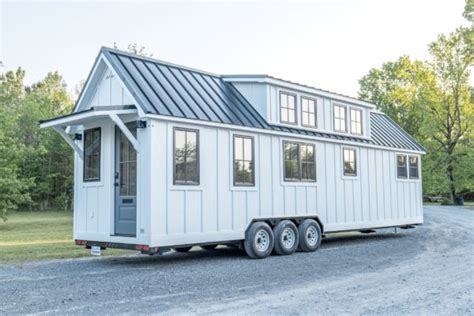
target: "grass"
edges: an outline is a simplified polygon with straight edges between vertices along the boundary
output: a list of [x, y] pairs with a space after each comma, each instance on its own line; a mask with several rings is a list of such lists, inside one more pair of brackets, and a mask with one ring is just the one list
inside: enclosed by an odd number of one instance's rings
[[[72, 213], [66, 212], [14, 212], [9, 214], [7, 222], [0, 221], [0, 263], [15, 263], [47, 259], [76, 258], [90, 255], [90, 251], [82, 246], [76, 246], [72, 238]], [[102, 254], [111, 255], [124, 254], [129, 251], [113, 249], [108, 249]]]

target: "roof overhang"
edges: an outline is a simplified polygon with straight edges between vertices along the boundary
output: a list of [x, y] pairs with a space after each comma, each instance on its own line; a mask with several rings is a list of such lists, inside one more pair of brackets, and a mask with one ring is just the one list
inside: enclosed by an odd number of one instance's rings
[[55, 127], [64, 127], [82, 125], [96, 119], [109, 118], [111, 114], [120, 115], [132, 114], [137, 114], [138, 112], [135, 106], [102, 106], [98, 107], [92, 107], [86, 110], [69, 114], [46, 120], [40, 121], [40, 128]]

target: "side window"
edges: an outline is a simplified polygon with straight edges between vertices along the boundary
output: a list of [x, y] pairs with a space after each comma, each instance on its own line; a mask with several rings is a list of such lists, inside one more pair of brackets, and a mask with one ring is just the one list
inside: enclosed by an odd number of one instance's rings
[[254, 160], [254, 141], [253, 137], [247, 136], [242, 136], [234, 135], [234, 142], [234, 185], [237, 186], [255, 186]]
[[296, 143], [290, 142], [283, 142], [284, 158], [284, 181], [300, 181], [315, 182], [316, 180], [315, 146], [311, 144]]
[[361, 135], [363, 134], [362, 127], [362, 110], [355, 109], [351, 108], [350, 113], [351, 129], [351, 133], [354, 134]]
[[316, 101], [313, 99], [302, 97], [301, 100], [301, 124], [306, 127], [310, 127], [314, 128], [317, 127], [316, 112]]
[[296, 124], [296, 97], [293, 95], [284, 92], [280, 92], [280, 121], [283, 123]]
[[419, 177], [418, 157], [416, 156], [409, 156], [409, 175], [410, 179], [418, 179]]
[[84, 148], [83, 155], [84, 153], [83, 162], [83, 181], [85, 182], [100, 181], [100, 173], [101, 151], [101, 128], [95, 128], [93, 129], [89, 129], [84, 131]]
[[407, 156], [405, 155], [397, 155], [397, 178], [406, 179], [407, 177]]
[[343, 148], [343, 172], [344, 176], [357, 176], [357, 164], [356, 151], [355, 149], [347, 148]]
[[174, 180], [174, 184], [185, 185], [199, 185], [199, 134], [197, 130], [191, 130], [187, 129], [175, 128], [174, 131]]
[[347, 132], [346, 115], [346, 106], [334, 105], [334, 131], [339, 132]]

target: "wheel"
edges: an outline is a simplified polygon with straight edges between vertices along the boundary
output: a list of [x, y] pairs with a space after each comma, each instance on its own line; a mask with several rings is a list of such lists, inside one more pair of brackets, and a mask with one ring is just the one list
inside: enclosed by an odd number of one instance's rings
[[174, 248], [174, 251], [179, 252], [187, 252], [193, 247], [187, 246], [189, 247], [184, 247]]
[[274, 249], [277, 254], [282, 255], [290, 255], [294, 253], [298, 247], [299, 243], [299, 232], [296, 226], [292, 221], [288, 220], [282, 220], [274, 227], [273, 231], [275, 238], [275, 244]]
[[273, 249], [274, 243], [274, 237], [273, 232], [269, 225], [264, 222], [254, 222], [247, 230], [245, 239], [244, 244], [244, 248], [248, 256], [253, 259], [262, 259], [268, 257], [271, 253]]
[[300, 236], [299, 247], [302, 251], [311, 252], [316, 251], [319, 247], [321, 243], [321, 229], [319, 225], [315, 220], [311, 219], [305, 219], [298, 227], [299, 232]]
[[214, 250], [217, 246], [217, 244], [211, 244], [209, 245], [201, 245], [200, 247], [205, 250]]

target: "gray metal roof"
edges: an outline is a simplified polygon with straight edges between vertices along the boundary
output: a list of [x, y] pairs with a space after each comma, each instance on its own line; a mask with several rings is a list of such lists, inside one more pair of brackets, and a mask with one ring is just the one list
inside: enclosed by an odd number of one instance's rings
[[138, 101], [145, 112], [160, 115], [214, 122], [248, 127], [266, 129], [296, 134], [322, 137], [337, 140], [344, 140], [374, 145], [417, 151], [424, 151], [422, 146], [383, 113], [372, 112], [370, 116], [371, 122], [371, 140], [355, 137], [273, 125], [269, 124], [235, 87], [232, 83], [224, 81], [222, 76], [177, 65], [150, 58], [127, 53], [107, 48], [102, 48], [102, 52], [114, 68], [117, 74]]

